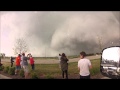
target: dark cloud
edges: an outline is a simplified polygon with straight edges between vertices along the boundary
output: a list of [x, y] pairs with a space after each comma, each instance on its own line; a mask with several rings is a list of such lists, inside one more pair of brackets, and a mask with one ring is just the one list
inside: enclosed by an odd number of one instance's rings
[[[103, 43], [103, 47], [107, 47], [110, 42], [114, 42], [114, 44], [118, 45], [119, 29], [119, 25], [118, 21], [119, 17], [119, 13], [117, 12], [80, 12], [82, 11], [76, 12], [54, 12], [50, 11], [46, 12], [47, 11], [41, 12], [43, 11], [39, 12], [11, 12], [14, 13], [16, 17], [14, 19], [14, 25], [18, 31], [19, 33], [21, 30], [21, 33], [23, 36], [27, 41], [31, 49], [30, 53], [31, 52], [35, 53], [38, 56], [44, 56], [45, 54], [45, 49], [46, 51], [48, 56], [53, 56], [58, 55], [59, 51], [60, 53], [64, 52], [67, 54], [72, 55], [79, 54], [80, 51], [85, 51], [88, 53], [99, 52], [99, 44], [97, 36], [98, 37], [102, 37], [101, 43], [102, 41]], [[9, 14], [9, 12], [6, 13]], [[4, 12], [3, 16], [5, 14]]]

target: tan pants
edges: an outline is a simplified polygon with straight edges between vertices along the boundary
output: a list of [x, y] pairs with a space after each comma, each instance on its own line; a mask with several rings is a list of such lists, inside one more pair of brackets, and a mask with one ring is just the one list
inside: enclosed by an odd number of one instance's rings
[[24, 72], [29, 73], [29, 71], [28, 66], [23, 66]]

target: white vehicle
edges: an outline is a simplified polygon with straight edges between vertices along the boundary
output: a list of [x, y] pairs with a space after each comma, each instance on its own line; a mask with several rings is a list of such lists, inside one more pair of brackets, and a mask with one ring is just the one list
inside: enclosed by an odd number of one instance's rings
[[[103, 49], [102, 53], [100, 66], [100, 70], [102, 74], [102, 75], [106, 76], [110, 78], [114, 78], [118, 79], [119, 78], [120, 80], [120, 46], [114, 46], [112, 47], [111, 47]], [[103, 63], [105, 59], [106, 60], [108, 61], [105, 63]]]

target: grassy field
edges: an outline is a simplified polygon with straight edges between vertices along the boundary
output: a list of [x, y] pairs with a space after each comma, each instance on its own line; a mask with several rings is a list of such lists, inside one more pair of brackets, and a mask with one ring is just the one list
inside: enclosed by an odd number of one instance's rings
[[[58, 57], [34, 57], [35, 60], [49, 60], [53, 59], [58, 60]], [[78, 56], [68, 56], [69, 59], [78, 58]], [[6, 57], [3, 59], [10, 59], [10, 57]], [[14, 56], [14, 58], [15, 58], [15, 57]]]
[[[53, 78], [57, 76], [61, 76], [61, 71], [58, 64], [35, 64], [35, 71], [37, 74], [37, 75], [41, 76], [45, 76], [47, 78], [52, 78], [53, 76]], [[93, 59], [95, 60], [91, 60], [92, 66], [93, 68], [89, 71], [91, 72], [91, 76], [95, 75], [100, 73], [100, 59]], [[69, 62], [68, 73], [68, 74], [73, 76], [77, 74], [79, 75], [79, 72], [77, 66], [77, 62], [71, 62], [70, 64]], [[10, 66], [10, 63], [4, 63], [4, 66]], [[29, 67], [31, 71], [31, 66], [29, 66]]]
[[[42, 60], [40, 59], [45, 60], [49, 60], [53, 59], [58, 60], [58, 57], [34, 57], [35, 60]], [[70, 59], [77, 58], [80, 56], [78, 55], [74, 55], [70, 56], [66, 56]], [[10, 59], [10, 57], [6, 57], [3, 59]], [[93, 56], [91, 55], [86, 55], [89, 56]], [[14, 58], [15, 58], [15, 57], [14, 56]]]

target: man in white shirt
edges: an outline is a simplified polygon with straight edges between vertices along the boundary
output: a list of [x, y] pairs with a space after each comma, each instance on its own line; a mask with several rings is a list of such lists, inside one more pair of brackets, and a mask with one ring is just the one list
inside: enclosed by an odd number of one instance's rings
[[92, 67], [91, 63], [89, 59], [85, 58], [86, 57], [86, 53], [84, 52], [80, 52], [80, 60], [78, 62], [78, 68], [80, 76], [80, 79], [90, 79], [90, 70], [88, 69], [92, 68]]

